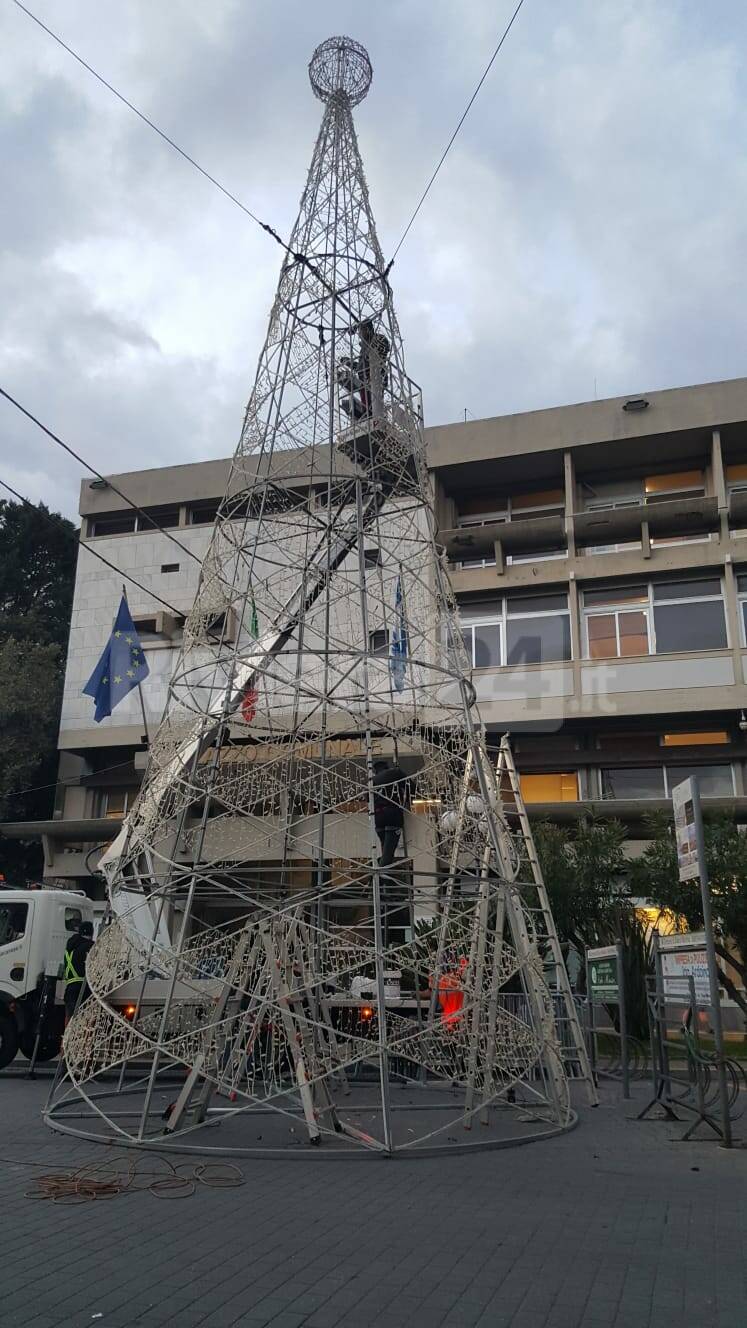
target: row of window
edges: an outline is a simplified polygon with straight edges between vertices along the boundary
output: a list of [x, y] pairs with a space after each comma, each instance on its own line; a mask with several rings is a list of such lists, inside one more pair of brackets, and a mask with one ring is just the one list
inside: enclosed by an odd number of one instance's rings
[[[213, 499], [187, 504], [173, 504], [144, 508], [140, 513], [132, 509], [100, 514], [88, 518], [87, 534], [89, 538], [149, 531], [155, 528], [172, 529], [182, 525], [182, 508], [186, 509], [184, 525], [212, 525], [221, 505], [219, 500]], [[267, 485], [249, 495], [240, 496], [227, 500], [223, 510], [224, 515], [238, 521], [281, 513], [309, 501], [309, 491]], [[330, 494], [326, 488], [314, 490], [313, 501], [321, 506], [340, 501], [342, 491], [337, 488]]]
[[[89, 538], [152, 531], [156, 528], [171, 529], [179, 527], [181, 523], [181, 507], [179, 503], [145, 508], [139, 513], [132, 509], [100, 514], [88, 518], [87, 534]], [[213, 524], [219, 505], [217, 500], [192, 504], [187, 507], [187, 524], [193, 525]]]
[[[599, 794], [604, 799], [629, 800], [670, 799], [673, 787], [687, 779], [697, 777], [701, 797], [731, 797], [735, 795], [734, 771], [730, 763], [720, 765], [658, 766], [631, 768], [603, 768], [599, 770]], [[578, 772], [544, 772], [535, 774], [520, 774], [521, 793], [526, 803], [577, 802], [580, 797]]]
[[[587, 485], [582, 510], [601, 512], [658, 504], [678, 499], [704, 497], [706, 492], [704, 470], [694, 469], [645, 477], [639, 477], [614, 485], [602, 485], [598, 491]], [[459, 517], [459, 525], [465, 527], [513, 521], [534, 517], [563, 515], [565, 510], [562, 490], [550, 490], [501, 500], [490, 509], [482, 498], [465, 505]], [[733, 464], [726, 467], [726, 485], [729, 494], [747, 490], [747, 464]], [[513, 554], [507, 561], [517, 562], [567, 557], [567, 549], [559, 546], [532, 553]], [[616, 552], [641, 548], [641, 540], [629, 540], [610, 544], [587, 546], [584, 552], [588, 555]], [[662, 547], [688, 542], [706, 542], [712, 537], [707, 534], [651, 538], [652, 547]], [[495, 565], [495, 556], [486, 553], [483, 557], [461, 561], [460, 566], [464, 569]]]
[[[605, 659], [727, 648], [729, 641], [720, 577], [712, 576], [664, 582], [647, 582], [633, 585], [590, 589], [582, 592], [582, 653], [586, 659]], [[541, 595], [496, 597], [488, 601], [465, 603], [460, 606], [462, 634], [468, 656], [475, 669], [571, 660], [570, 618], [567, 593]], [[743, 635], [742, 644], [747, 644], [747, 574], [737, 577]]]
[[[600, 768], [598, 788], [600, 798], [632, 801], [671, 798], [672, 790], [679, 783], [692, 777], [697, 777], [701, 796], [729, 798], [735, 795], [735, 782], [732, 764], [724, 763], [705, 765], [664, 765], [640, 767]], [[521, 792], [526, 803], [578, 802], [581, 797], [578, 772], [574, 771], [552, 771], [539, 773], [521, 773], [520, 778]], [[136, 789], [100, 791], [97, 800], [97, 815], [112, 818], [123, 817], [130, 808], [137, 793]]]

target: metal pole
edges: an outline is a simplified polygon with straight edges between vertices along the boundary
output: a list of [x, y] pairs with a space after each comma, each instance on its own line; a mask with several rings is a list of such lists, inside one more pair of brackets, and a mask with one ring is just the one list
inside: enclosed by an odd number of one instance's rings
[[716, 1053], [724, 1148], [732, 1147], [732, 1136], [725, 1062], [721, 1010], [719, 972], [715, 948], [710, 892], [708, 878], [698, 782], [694, 777], [693, 784], [695, 795], [693, 800], [697, 855], [700, 871], [700, 883], [711, 1000], [711, 1005]]
[[654, 931], [653, 938], [654, 967], [655, 971], [655, 992], [656, 1028], [662, 1078], [668, 1103], [672, 1096], [671, 1076], [667, 1040], [666, 1015], [666, 1003], [664, 989], [660, 945], [660, 939], [658, 931]]
[[692, 1021], [693, 1040], [695, 1045], [696, 1057], [694, 1068], [695, 1076], [696, 1100], [699, 1120], [698, 1124], [706, 1115], [706, 1111], [704, 1098], [702, 1066], [699, 1059], [699, 1040], [697, 1007], [694, 976], [690, 975], [688, 979], [690, 1008]]
[[[139, 681], [137, 686], [140, 702], [144, 731], [145, 746], [150, 748], [150, 740], [142, 689], [142, 685]], [[127, 601], [127, 593], [126, 584], [123, 583], [122, 590], [126, 603]]]
[[619, 1015], [621, 1049], [621, 1067], [623, 1098], [630, 1099], [629, 1063], [627, 1030], [626, 991], [623, 962], [624, 956], [624, 950], [622, 942], [616, 941]]
[[590, 980], [590, 970], [587, 947], [584, 957], [586, 984], [587, 1007], [590, 1062], [593, 1076], [595, 1075], [597, 1062], [596, 1033], [594, 1018], [594, 1006], [592, 990]]

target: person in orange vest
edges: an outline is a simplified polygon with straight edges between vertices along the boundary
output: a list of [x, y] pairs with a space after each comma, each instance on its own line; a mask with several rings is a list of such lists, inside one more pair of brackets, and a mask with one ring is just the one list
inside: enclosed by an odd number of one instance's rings
[[456, 963], [455, 956], [447, 966], [444, 972], [440, 974], [437, 985], [438, 995], [438, 1002], [443, 1022], [452, 1025], [459, 1021], [464, 1003], [464, 978], [468, 960], [462, 955]]

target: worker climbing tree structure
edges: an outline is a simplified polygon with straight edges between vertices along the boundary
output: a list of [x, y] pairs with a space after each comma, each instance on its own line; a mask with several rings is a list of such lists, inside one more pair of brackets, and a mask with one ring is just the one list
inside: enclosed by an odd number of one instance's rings
[[[352, 114], [369, 89], [372, 69], [365, 49], [349, 38], [331, 38], [316, 49], [309, 68], [312, 87], [325, 109], [239, 441], [141, 792], [121, 831], [102, 859], [113, 908], [87, 964], [91, 994], [67, 1027], [65, 1068], [47, 1115], [53, 1125], [101, 1138], [183, 1147], [203, 1125], [221, 1123], [200, 1145], [242, 1152], [321, 1142], [321, 1152], [432, 1148], [501, 1141], [566, 1128], [573, 1119], [550, 993], [545, 983], [531, 890], [517, 879], [521, 859], [484, 741], [446, 566], [436, 540], [433, 497], [424, 454], [420, 393], [406, 373], [386, 265], [378, 242]], [[394, 824], [384, 864], [377, 829]], [[128, 1092], [111, 1106], [112, 1083]], [[81, 1098], [92, 1121], [80, 1125]]]

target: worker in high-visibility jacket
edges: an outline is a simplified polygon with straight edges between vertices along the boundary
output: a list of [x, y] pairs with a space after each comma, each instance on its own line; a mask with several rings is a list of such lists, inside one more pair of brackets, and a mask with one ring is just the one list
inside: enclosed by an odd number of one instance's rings
[[80, 924], [79, 930], [72, 935], [65, 950], [63, 976], [65, 984], [64, 998], [67, 1024], [75, 1010], [79, 1000], [84, 1001], [89, 993], [85, 979], [86, 960], [93, 943], [93, 928], [91, 922], [85, 921]]

